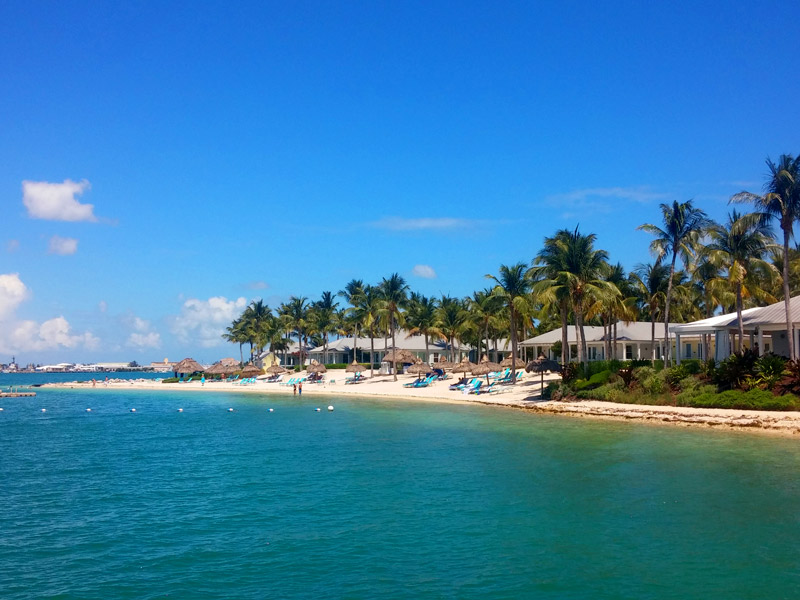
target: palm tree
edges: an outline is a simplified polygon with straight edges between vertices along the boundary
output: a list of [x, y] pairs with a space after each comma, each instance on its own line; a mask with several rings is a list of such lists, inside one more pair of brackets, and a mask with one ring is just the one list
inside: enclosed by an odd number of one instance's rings
[[545, 238], [543, 247], [537, 255], [533, 262], [534, 273], [539, 280], [532, 288], [543, 303], [545, 311], [556, 306], [560, 318], [562, 335], [561, 344], [561, 361], [564, 366], [569, 361], [570, 353], [568, 338], [568, 324], [570, 297], [564, 274], [568, 269], [567, 245], [571, 234], [570, 230], [563, 229], [556, 232], [553, 237]]
[[347, 316], [351, 319], [351, 323], [353, 335], [353, 362], [357, 361], [357, 341], [359, 325], [358, 319], [353, 317], [362, 299], [364, 292], [364, 284], [362, 280], [357, 279], [353, 279], [345, 285], [344, 289], [339, 291], [338, 295], [346, 299], [350, 306], [347, 310]]
[[310, 308], [305, 297], [299, 297], [291, 296], [286, 306], [288, 318], [293, 331], [297, 337], [299, 346], [299, 363], [302, 367], [304, 363], [305, 344], [308, 333], [309, 319], [309, 312]]
[[459, 299], [443, 295], [438, 304], [436, 312], [436, 327], [440, 330], [450, 346], [451, 352], [451, 361], [456, 362], [455, 346], [456, 340], [460, 340], [463, 334], [463, 329], [467, 318], [467, 314], [462, 303]]
[[[402, 310], [405, 306], [407, 297], [408, 286], [403, 277], [394, 272], [388, 279], [384, 278], [379, 285], [380, 309], [388, 318], [391, 332], [392, 346], [396, 348], [395, 332], [397, 323], [403, 325], [403, 314]], [[394, 381], [397, 381], [396, 367], [393, 371]]]
[[229, 342], [238, 343], [240, 351], [240, 364], [243, 364], [243, 356], [242, 347], [244, 343], [247, 343], [248, 339], [244, 320], [240, 317], [232, 322], [231, 326], [226, 328], [226, 332], [222, 334], [223, 339]]
[[[736, 307], [738, 326], [738, 340], [737, 349], [740, 353], [743, 348], [744, 327], [742, 321], [743, 295], [764, 295], [757, 282], [766, 273], [772, 272], [777, 276], [777, 269], [763, 258], [772, 241], [771, 230], [760, 213], [741, 215], [733, 209], [726, 225], [716, 225], [710, 229], [711, 243], [706, 247], [705, 252], [712, 263], [725, 269], [727, 273], [727, 279], [736, 296]], [[756, 269], [760, 269], [759, 278], [754, 278], [753, 274]]]
[[[731, 293], [726, 281], [721, 286], [720, 268], [709, 260], [707, 256], [700, 254], [691, 271], [692, 287], [697, 300], [696, 304], [702, 318], [708, 318], [712, 317], [717, 308], [732, 303], [729, 297]], [[710, 355], [710, 344], [709, 333], [701, 334], [704, 359], [708, 359]]]
[[687, 268], [691, 258], [695, 255], [700, 239], [711, 222], [703, 211], [693, 206], [692, 199], [682, 203], [675, 201], [670, 205], [664, 203], [660, 204], [663, 221], [663, 228], [653, 224], [644, 224], [636, 228], [652, 234], [655, 238], [650, 245], [651, 252], [659, 259], [671, 255], [670, 271], [668, 281], [664, 312], [664, 335], [666, 347], [665, 365], [669, 366], [671, 358], [671, 345], [669, 341], [669, 316], [676, 262], [679, 256]]
[[638, 264], [630, 275], [630, 281], [635, 290], [642, 307], [646, 309], [651, 321], [651, 360], [656, 360], [655, 325], [661, 313], [666, 301], [666, 292], [668, 284], [669, 269], [658, 260], [654, 263]]
[[748, 202], [754, 204], [758, 210], [778, 219], [783, 235], [783, 259], [782, 270], [786, 325], [786, 331], [789, 343], [791, 361], [799, 356], [793, 340], [790, 310], [789, 261], [789, 242], [793, 234], [794, 223], [800, 218], [800, 156], [781, 155], [775, 164], [768, 158], [766, 162], [769, 173], [763, 188], [764, 194], [760, 195], [744, 191], [733, 196], [730, 202]]
[[496, 284], [492, 292], [494, 296], [501, 299], [508, 308], [510, 319], [509, 324], [512, 349], [512, 384], [516, 383], [517, 338], [518, 322], [518, 315], [523, 314], [529, 311], [528, 295], [531, 290], [531, 275], [525, 263], [521, 262], [511, 266], [501, 265], [498, 276], [487, 274], [486, 277], [493, 280]]
[[435, 299], [427, 297], [416, 292], [412, 292], [408, 302], [408, 308], [406, 316], [406, 322], [409, 327], [408, 332], [408, 337], [415, 335], [422, 334], [425, 339], [425, 361], [430, 361], [429, 344], [430, 338], [437, 339], [442, 338], [442, 332], [436, 325], [436, 311], [437, 305]]
[[338, 304], [334, 300], [333, 294], [329, 291], [323, 291], [321, 299], [313, 303], [311, 308], [310, 319], [313, 323], [314, 330], [323, 338], [324, 349], [323, 350], [323, 363], [327, 363], [328, 355], [327, 353], [329, 334], [335, 331], [336, 311]]
[[490, 331], [498, 328], [498, 320], [502, 304], [499, 298], [493, 294], [493, 290], [490, 288], [475, 292], [466, 301], [469, 318], [472, 322], [477, 330], [483, 335], [483, 340], [485, 343], [485, 353], [489, 355], [489, 347]]

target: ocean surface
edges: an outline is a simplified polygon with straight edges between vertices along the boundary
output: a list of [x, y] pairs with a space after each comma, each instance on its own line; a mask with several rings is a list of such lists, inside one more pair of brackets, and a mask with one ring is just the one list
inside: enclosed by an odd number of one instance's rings
[[[93, 390], [38, 389], [36, 398], [2, 399], [0, 417], [0, 598], [119, 599], [405, 598], [701, 599], [800, 598], [800, 440], [753, 435], [537, 415], [497, 408], [349, 398], [324, 399], [208, 393], [121, 391], [99, 387]], [[0, 387], [20, 384], [0, 375]]]

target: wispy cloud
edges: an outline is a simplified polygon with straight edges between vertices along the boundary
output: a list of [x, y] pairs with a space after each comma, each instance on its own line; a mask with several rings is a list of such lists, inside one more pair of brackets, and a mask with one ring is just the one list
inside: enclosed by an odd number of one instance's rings
[[437, 277], [435, 270], [429, 265], [420, 264], [415, 266], [412, 271], [412, 274], [418, 277], [429, 279], [433, 279]]
[[43, 181], [22, 181], [23, 203], [28, 211], [28, 217], [39, 219], [74, 222], [83, 221], [97, 222], [97, 218], [93, 212], [94, 206], [90, 204], [81, 204], [76, 198], [90, 188], [90, 183], [84, 179], [78, 183], [68, 179], [61, 183], [54, 183]]
[[60, 255], [71, 255], [76, 253], [78, 245], [78, 240], [74, 238], [65, 238], [55, 235], [51, 237], [49, 242], [48, 253]]
[[12, 253], [16, 252], [19, 248], [20, 244], [19, 240], [13, 239], [12, 239], [7, 242], [6, 246], [6, 250], [8, 253]]
[[269, 287], [267, 283], [263, 281], [250, 281], [243, 286], [251, 290], [261, 290], [266, 289]]
[[612, 199], [625, 200], [643, 203], [662, 200], [670, 196], [668, 193], [656, 192], [647, 186], [637, 186], [635, 187], [604, 187], [580, 189], [565, 193], [553, 195], [547, 198], [553, 202], [561, 202], [576, 203], [596, 201], [598, 199]]
[[435, 230], [451, 230], [461, 228], [469, 228], [478, 224], [478, 221], [465, 219], [444, 217], [440, 218], [407, 218], [392, 216], [388, 216], [371, 223], [371, 227], [396, 231]]
[[656, 201], [662, 201], [670, 197], [670, 194], [654, 191], [648, 186], [636, 186], [632, 187], [606, 187], [586, 188], [549, 196], [545, 199], [549, 204], [562, 210], [561, 217], [567, 219], [599, 213], [608, 213], [617, 208], [619, 202], [632, 202], [640, 204], [645, 204]]

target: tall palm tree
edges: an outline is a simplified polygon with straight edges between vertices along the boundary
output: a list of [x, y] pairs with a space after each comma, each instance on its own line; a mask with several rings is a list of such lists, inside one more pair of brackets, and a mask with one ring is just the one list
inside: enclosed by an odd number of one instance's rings
[[[741, 215], [735, 209], [730, 213], [726, 225], [715, 225], [710, 229], [711, 243], [707, 245], [705, 252], [711, 262], [725, 269], [728, 281], [736, 296], [736, 307], [738, 326], [738, 340], [737, 349], [740, 353], [743, 348], [744, 327], [742, 321], [743, 299], [744, 294], [764, 294], [757, 282], [766, 273], [774, 272], [777, 276], [777, 271], [773, 265], [763, 259], [772, 241], [771, 231], [761, 214], [756, 213]], [[760, 269], [759, 278], [753, 278], [755, 269]]]
[[672, 205], [661, 203], [660, 208], [662, 213], [663, 227], [652, 224], [644, 224], [636, 228], [656, 236], [650, 245], [651, 252], [660, 259], [669, 255], [671, 260], [664, 311], [664, 336], [666, 347], [665, 365], [669, 366], [671, 359], [671, 346], [668, 333], [670, 306], [672, 299], [673, 283], [676, 261], [680, 257], [687, 268], [691, 258], [696, 254], [700, 240], [706, 229], [711, 223], [704, 211], [694, 207], [692, 200], [681, 203], [673, 201]]
[[[403, 325], [403, 309], [406, 305], [408, 286], [403, 277], [395, 273], [388, 278], [384, 278], [379, 285], [379, 294], [381, 301], [380, 306], [380, 310], [388, 316], [391, 333], [392, 345], [396, 349], [395, 331], [398, 324]], [[393, 369], [394, 381], [397, 381], [397, 368]]]
[[498, 328], [498, 323], [500, 312], [502, 308], [502, 300], [493, 294], [493, 290], [491, 288], [474, 292], [472, 296], [467, 298], [466, 302], [469, 318], [472, 322], [475, 328], [482, 334], [485, 345], [485, 354], [489, 355], [489, 347], [490, 331]]
[[306, 340], [308, 334], [309, 322], [309, 312], [310, 308], [306, 297], [301, 297], [291, 296], [287, 304], [287, 313], [293, 331], [297, 337], [299, 346], [299, 363], [302, 367], [304, 363]]
[[412, 292], [409, 298], [406, 318], [406, 322], [408, 326], [408, 337], [414, 335], [423, 334], [425, 341], [425, 361], [430, 361], [429, 342], [432, 337], [434, 340], [442, 338], [442, 332], [436, 325], [436, 312], [437, 304], [435, 300], [418, 293]]
[[352, 328], [353, 336], [353, 362], [357, 361], [357, 341], [359, 326], [359, 322], [355, 315], [359, 305], [363, 298], [364, 292], [364, 285], [363, 280], [357, 279], [353, 279], [345, 285], [344, 289], [339, 291], [338, 295], [346, 299], [350, 306], [347, 310], [347, 315], [351, 320], [350, 324]]
[[637, 264], [629, 278], [631, 283], [635, 290], [642, 308], [647, 310], [651, 323], [651, 361], [656, 359], [655, 329], [657, 320], [661, 316], [666, 300], [666, 292], [668, 284], [669, 272], [667, 266], [657, 260], [655, 263]]
[[798, 356], [798, 350], [795, 346], [790, 313], [789, 262], [789, 242], [793, 234], [794, 223], [800, 218], [800, 156], [796, 157], [784, 154], [779, 157], [778, 162], [774, 163], [768, 158], [766, 162], [769, 172], [763, 188], [763, 196], [744, 191], [733, 196], [730, 202], [748, 202], [754, 204], [757, 210], [775, 217], [779, 222], [783, 235], [783, 256], [782, 273], [787, 337], [789, 342], [790, 358], [794, 361]]
[[232, 322], [231, 326], [227, 327], [225, 333], [222, 334], [223, 339], [229, 342], [238, 343], [240, 351], [240, 364], [243, 364], [243, 356], [242, 347], [244, 343], [247, 343], [248, 339], [246, 331], [246, 322], [240, 317]]
[[447, 296], [442, 296], [438, 304], [436, 312], [436, 319], [437, 327], [446, 339], [451, 349], [451, 360], [456, 362], [456, 340], [460, 340], [463, 335], [463, 329], [467, 318], [467, 314], [462, 303], [459, 299]]
[[310, 318], [313, 323], [314, 329], [323, 339], [323, 362], [327, 364], [328, 356], [328, 349], [329, 334], [335, 332], [337, 302], [335, 302], [333, 294], [329, 291], [323, 291], [321, 299], [313, 303], [311, 309]]
[[492, 291], [493, 295], [502, 300], [509, 310], [509, 321], [512, 352], [512, 384], [516, 383], [517, 340], [518, 316], [529, 311], [528, 295], [531, 290], [531, 274], [526, 264], [521, 262], [511, 266], [501, 265], [497, 276], [486, 274], [487, 278], [493, 280], [496, 284]]
[[534, 292], [544, 304], [544, 308], [556, 307], [560, 318], [561, 326], [561, 361], [564, 366], [569, 362], [570, 350], [568, 340], [569, 309], [571, 301], [569, 291], [564, 274], [569, 270], [568, 263], [567, 248], [571, 232], [565, 228], [556, 232], [554, 236], [545, 239], [543, 247], [537, 255], [533, 262], [534, 274], [539, 281], [532, 286]]
[[[709, 260], [707, 255], [701, 254], [691, 270], [691, 286], [697, 299], [697, 307], [700, 312], [700, 318], [711, 318], [718, 307], [733, 303], [736, 299], [730, 300], [731, 293], [729, 285], [721, 280], [720, 268]], [[704, 360], [710, 358], [710, 335], [704, 332], [701, 336]]]

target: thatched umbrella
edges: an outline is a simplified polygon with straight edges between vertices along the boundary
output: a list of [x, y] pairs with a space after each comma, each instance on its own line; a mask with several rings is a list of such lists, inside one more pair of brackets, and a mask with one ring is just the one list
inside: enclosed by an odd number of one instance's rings
[[497, 363], [490, 361], [486, 355], [484, 355], [480, 362], [472, 370], [472, 375], [486, 375], [487, 385], [489, 384], [488, 373], [500, 371], [503, 368]]
[[172, 370], [177, 374], [189, 374], [199, 372], [204, 372], [204, 368], [198, 362], [191, 358], [186, 358], [174, 365]]
[[252, 377], [263, 373], [263, 369], [259, 368], [252, 364], [248, 364], [242, 369], [241, 374], [242, 377]]
[[434, 368], [438, 368], [444, 370], [453, 370], [459, 364], [454, 362], [449, 361], [442, 356], [439, 361], [434, 364]]
[[414, 364], [408, 368], [407, 373], [418, 374], [418, 379], [420, 379], [422, 374], [427, 374], [433, 372], [433, 368], [428, 364], [419, 360]]
[[273, 374], [271, 375], [280, 374], [287, 372], [287, 371], [288, 370], [281, 366], [276, 364], [271, 366], [266, 369], [266, 373]]
[[236, 359], [232, 358], [224, 358], [219, 361], [219, 364], [223, 365], [227, 367], [236, 367], [237, 371], [240, 364]]
[[[510, 353], [499, 363], [501, 367], [512, 367], [512, 361], [513, 355]], [[516, 366], [520, 367], [524, 362], [519, 356], [515, 362]]]
[[312, 362], [307, 369], [307, 372], [312, 373], [324, 373], [328, 371], [325, 365], [320, 363], [313, 359]]
[[416, 363], [416, 357], [408, 351], [404, 349], [392, 349], [381, 359], [386, 362], [393, 363], [396, 374], [398, 363]]
[[541, 383], [542, 389], [544, 382], [543, 377], [545, 371], [552, 372], [561, 372], [561, 366], [555, 361], [546, 358], [541, 356], [527, 364], [526, 369], [525, 367], [526, 372], [539, 372], [541, 375]]
[[224, 376], [229, 375], [238, 371], [238, 364], [229, 366], [220, 362], [215, 364], [208, 368], [205, 372], [207, 374], [218, 375], [222, 375]]
[[457, 364], [452, 370], [453, 372], [458, 373], [467, 373], [472, 371], [477, 365], [473, 363], [465, 356], [460, 363]]
[[345, 371], [348, 373], [359, 373], [367, 369], [362, 365], [354, 361], [346, 367]]

